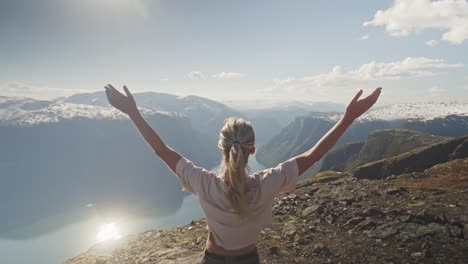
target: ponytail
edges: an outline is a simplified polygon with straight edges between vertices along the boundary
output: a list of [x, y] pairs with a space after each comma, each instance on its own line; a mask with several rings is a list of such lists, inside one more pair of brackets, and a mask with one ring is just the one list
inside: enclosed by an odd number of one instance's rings
[[246, 167], [248, 160], [250, 150], [254, 147], [254, 141], [255, 139], [252, 126], [247, 122], [239, 118], [230, 118], [225, 120], [225, 125], [221, 131], [219, 144], [218, 145], [223, 152], [224, 156], [221, 168], [224, 173], [224, 178], [225, 182], [228, 187], [228, 194], [233, 207], [239, 214], [243, 218], [248, 217], [251, 213], [251, 211], [246, 194], [246, 178], [247, 176]]

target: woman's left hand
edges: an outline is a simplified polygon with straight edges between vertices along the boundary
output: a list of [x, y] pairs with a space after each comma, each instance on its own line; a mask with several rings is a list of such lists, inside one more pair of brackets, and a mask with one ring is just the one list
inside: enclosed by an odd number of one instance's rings
[[122, 86], [126, 94], [126, 96], [113, 87], [112, 85], [108, 84], [109, 85], [105, 86], [106, 91], [105, 91], [109, 102], [112, 106], [116, 108], [122, 112], [127, 114], [129, 115], [138, 111], [137, 106], [136, 108], [136, 103], [132, 95], [126, 86]]

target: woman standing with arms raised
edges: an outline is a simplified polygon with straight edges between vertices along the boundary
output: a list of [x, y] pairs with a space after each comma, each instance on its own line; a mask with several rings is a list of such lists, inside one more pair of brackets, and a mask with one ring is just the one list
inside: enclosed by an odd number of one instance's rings
[[363, 99], [359, 99], [362, 94], [361, 89], [348, 105], [343, 116], [311, 149], [284, 162], [273, 168], [263, 170], [249, 175], [246, 170], [249, 156], [255, 152], [255, 137], [253, 129], [250, 123], [240, 118], [230, 118], [226, 119], [220, 133], [218, 146], [223, 155], [219, 174], [207, 170], [197, 166], [168, 146], [163, 141], [144, 119], [138, 110], [135, 101], [126, 86], [122, 87], [127, 95], [122, 94], [111, 85], [107, 85], [105, 89], [110, 104], [130, 117], [141, 134], [154, 151], [178, 177], [182, 184], [184, 191], [192, 192], [198, 199], [206, 217], [209, 230], [205, 253], [201, 262], [205, 264], [232, 263], [249, 264], [259, 263], [258, 251], [255, 244], [257, 237], [262, 229], [272, 224], [272, 207], [275, 196], [282, 192], [292, 191], [295, 187], [299, 176], [319, 160], [330, 150], [353, 121], [369, 109], [377, 100], [381, 92], [381, 88], [375, 89], [372, 94]]

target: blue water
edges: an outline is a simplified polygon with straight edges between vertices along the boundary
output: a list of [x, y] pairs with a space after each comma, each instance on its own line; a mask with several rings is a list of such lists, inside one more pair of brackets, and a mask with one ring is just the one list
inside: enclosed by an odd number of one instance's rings
[[[164, 229], [184, 225], [195, 219], [203, 218], [204, 216], [197, 199], [192, 195], [188, 195], [184, 199], [180, 208], [152, 209], [153, 210], [161, 210], [159, 216], [147, 218], [131, 215], [127, 215], [123, 212], [115, 215], [104, 218], [98, 213], [100, 209], [93, 205], [85, 205], [81, 208], [75, 208], [60, 215], [52, 216], [30, 226], [25, 227], [18, 232], [26, 233], [30, 232], [35, 233], [42, 228], [41, 223], [50, 223], [64, 218], [69, 219], [71, 215], [76, 219], [73, 223], [44, 235], [25, 240], [10, 240], [0, 239], [0, 264], [27, 264], [31, 263], [40, 264], [61, 263], [67, 259], [86, 251], [97, 242], [97, 235], [102, 226], [109, 223], [113, 223], [118, 229], [119, 235], [124, 236], [141, 232], [152, 229]], [[254, 172], [264, 168], [256, 162], [255, 157], [249, 158], [250, 171]]]

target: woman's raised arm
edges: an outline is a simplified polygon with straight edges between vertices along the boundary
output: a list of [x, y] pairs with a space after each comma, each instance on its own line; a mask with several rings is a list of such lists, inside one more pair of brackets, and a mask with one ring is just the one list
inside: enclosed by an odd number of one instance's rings
[[142, 116], [137, 107], [134, 98], [126, 86], [123, 86], [126, 96], [110, 85], [105, 86], [107, 97], [111, 105], [129, 116], [141, 134], [154, 151], [167, 165], [171, 170], [175, 172], [176, 164], [182, 156], [165, 144], [156, 131], [151, 128], [151, 127]]
[[295, 157], [298, 165], [300, 175], [310, 168], [313, 164], [321, 159], [336, 143], [341, 136], [353, 122], [357, 118], [373, 106], [379, 97], [382, 89], [379, 87], [374, 90], [372, 94], [360, 100], [359, 99], [363, 92], [362, 90], [359, 91], [347, 106], [345, 113], [339, 121], [309, 150]]

